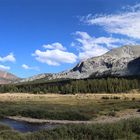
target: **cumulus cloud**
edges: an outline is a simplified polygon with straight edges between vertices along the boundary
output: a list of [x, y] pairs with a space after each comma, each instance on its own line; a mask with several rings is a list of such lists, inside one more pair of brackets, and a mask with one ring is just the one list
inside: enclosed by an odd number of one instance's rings
[[49, 49], [55, 49], [62, 50], [66, 50], [66, 48], [61, 44], [57, 42], [54, 43], [46, 45], [43, 45], [44, 48]]
[[15, 58], [13, 53], [10, 53], [10, 54], [4, 57], [0, 57], [0, 62], [15, 62], [16, 60], [16, 58]]
[[10, 70], [10, 67], [8, 66], [0, 65], [0, 70]]
[[22, 68], [28, 70], [35, 70], [39, 71], [39, 68], [37, 67], [32, 67], [25, 64], [22, 64]]
[[49, 65], [58, 66], [62, 63], [72, 63], [76, 62], [77, 58], [77, 56], [73, 53], [66, 51], [66, 50], [65, 46], [64, 48], [62, 44], [58, 43], [54, 43], [50, 45], [50, 44], [44, 46], [43, 44], [43, 46], [47, 49], [43, 51], [39, 50], [36, 50], [34, 54], [34, 55], [36, 58], [36, 60], [42, 63], [45, 63]]
[[[15, 62], [16, 60], [16, 58], [15, 58], [13, 53], [10, 53], [10, 54], [4, 57], [0, 57], [0, 61], [1, 63], [10, 62]], [[5, 71], [6, 70], [10, 70], [10, 67], [9, 66], [1, 65], [0, 63], [0, 70], [4, 70]]]
[[101, 27], [106, 31], [109, 33], [116, 34], [124, 35], [125, 36], [136, 39], [140, 39], [140, 4], [136, 4], [138, 5], [131, 6], [123, 7], [123, 11], [120, 11], [122, 12], [116, 14], [102, 15], [93, 15], [89, 14], [88, 16], [82, 18], [81, 20], [91, 25], [97, 25]]
[[98, 56], [103, 54], [110, 50], [110, 49], [115, 48], [117, 47], [125, 44], [125, 46], [127, 41], [127, 44], [134, 44], [134, 42], [126, 39], [122, 39], [110, 37], [98, 37], [98, 38], [90, 36], [87, 32], [82, 32], [78, 31], [74, 34], [76, 34], [76, 40], [75, 44], [73, 41], [72, 46], [74, 46], [80, 48], [79, 51], [79, 58], [82, 59], [86, 59], [92, 57]]

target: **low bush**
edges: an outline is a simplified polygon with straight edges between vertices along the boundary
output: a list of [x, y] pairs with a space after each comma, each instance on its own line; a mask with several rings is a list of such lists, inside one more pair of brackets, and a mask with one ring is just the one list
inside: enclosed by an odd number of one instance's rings
[[113, 97], [110, 98], [112, 99], [114, 99], [117, 100], [121, 98], [117, 96], [113, 96]]
[[116, 112], [113, 110], [114, 111], [110, 111], [108, 114], [108, 116], [112, 116], [112, 117], [116, 116]]
[[107, 96], [103, 96], [102, 99], [109, 100], [107, 99], [111, 99]]

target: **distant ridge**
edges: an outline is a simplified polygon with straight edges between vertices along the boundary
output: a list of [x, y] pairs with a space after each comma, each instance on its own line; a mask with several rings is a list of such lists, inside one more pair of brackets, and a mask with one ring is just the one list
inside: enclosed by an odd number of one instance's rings
[[10, 72], [0, 70], [0, 84], [9, 84], [17, 80], [19, 80], [19, 78], [13, 74], [9, 73]]
[[62, 72], [55, 74], [42, 74], [38, 75], [28, 78], [20, 80], [19, 82], [25, 82], [34, 81], [40, 79], [50, 80], [57, 79], [81, 79], [88, 78], [92, 76], [92, 78], [102, 77], [107, 76], [119, 76], [117, 77], [126, 76], [140, 75], [140, 46], [138, 45], [133, 46], [129, 45], [131, 46], [125, 46], [118, 48], [113, 49], [110, 51], [101, 56], [95, 57], [90, 58], [77, 64], [75, 67], [70, 70]]

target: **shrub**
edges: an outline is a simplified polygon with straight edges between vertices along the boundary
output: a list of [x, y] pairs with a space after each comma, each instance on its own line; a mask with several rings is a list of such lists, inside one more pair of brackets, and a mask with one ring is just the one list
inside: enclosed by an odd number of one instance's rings
[[107, 99], [111, 99], [107, 96], [103, 96], [102, 99], [109, 100]]
[[1, 131], [0, 134], [0, 138], [4, 140], [26, 140], [24, 136], [20, 133], [15, 131], [7, 130], [3, 130], [5, 131]]
[[112, 117], [116, 116], [116, 112], [113, 110], [114, 111], [110, 111], [108, 114], [108, 116], [112, 116]]
[[117, 96], [113, 96], [115, 97], [111, 97], [111, 99], [116, 99], [117, 100], [121, 98]]

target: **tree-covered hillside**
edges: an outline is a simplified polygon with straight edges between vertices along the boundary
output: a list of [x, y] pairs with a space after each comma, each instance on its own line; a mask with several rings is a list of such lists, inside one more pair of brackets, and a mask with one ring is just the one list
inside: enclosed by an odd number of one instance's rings
[[39, 93], [58, 93], [62, 94], [87, 93], [104, 93], [102, 92], [111, 93], [116, 93], [127, 92], [133, 89], [140, 89], [140, 79], [138, 78], [103, 78], [99, 79], [94, 79], [76, 80], [66, 80], [47, 82], [43, 82], [43, 83], [38, 81], [38, 83], [28, 83], [12, 85], [1, 85], [0, 87], [0, 91], [1, 93], [10, 92], [20, 92]]

